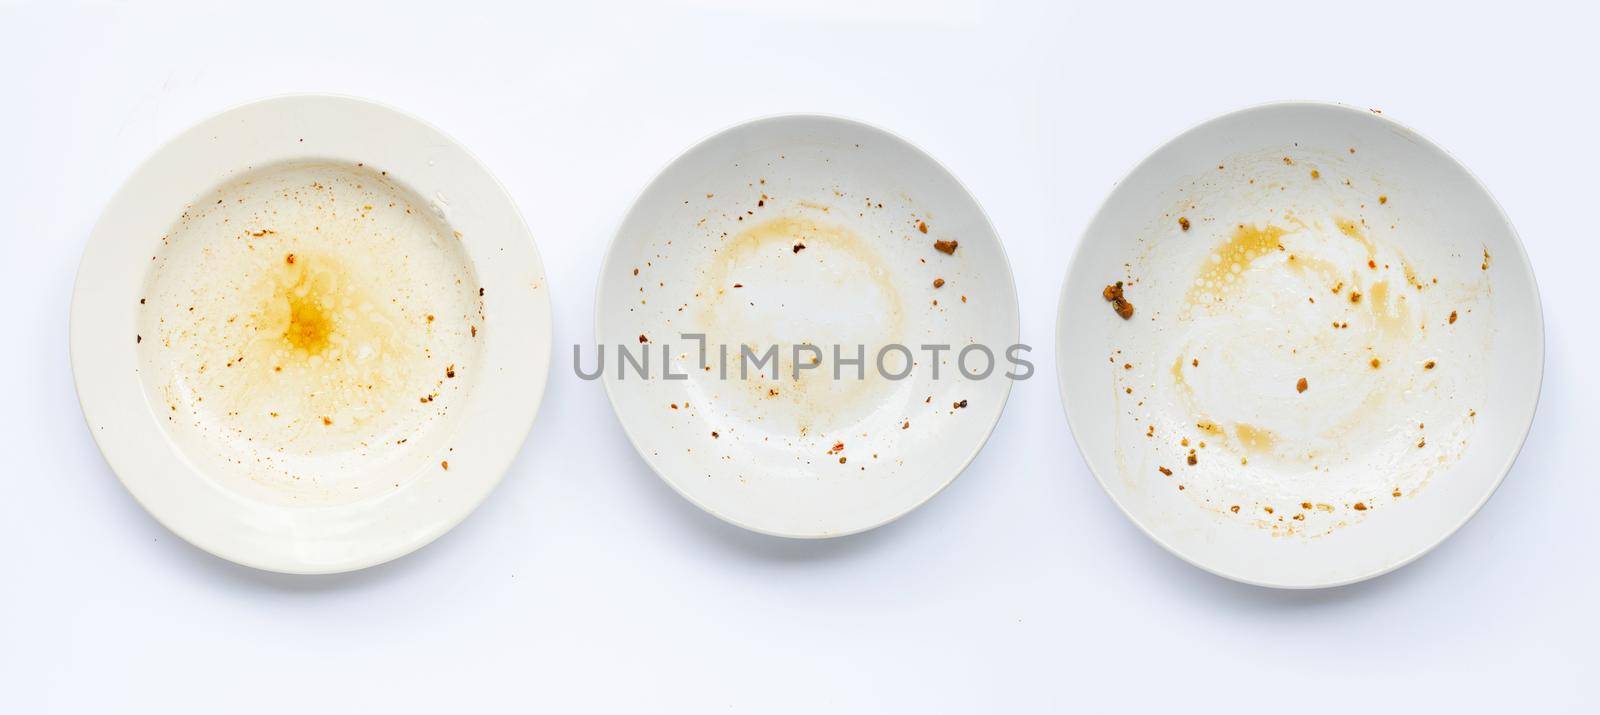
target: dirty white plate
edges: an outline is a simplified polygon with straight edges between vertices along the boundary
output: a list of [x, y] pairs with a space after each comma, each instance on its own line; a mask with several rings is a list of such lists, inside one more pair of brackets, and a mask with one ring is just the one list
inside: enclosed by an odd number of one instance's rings
[[[605, 387], [623, 427], [646, 462], [683, 497], [726, 521], [763, 533], [792, 537], [840, 536], [876, 527], [915, 509], [949, 484], [976, 455], [1001, 414], [1012, 381], [1002, 373], [1022, 374], [1006, 357], [1018, 334], [1017, 303], [1009, 264], [993, 228], [972, 196], [938, 162], [900, 138], [862, 123], [820, 116], [784, 116], [745, 123], [705, 140], [675, 160], [648, 186], [626, 216], [611, 246], [597, 290], [596, 335], [606, 351]], [[987, 379], [969, 379], [958, 372], [959, 351], [970, 344], [988, 348], [996, 366]], [[778, 377], [753, 365], [741, 378], [742, 345], [758, 358], [777, 345]], [[648, 353], [652, 379], [641, 379], [632, 367], [619, 378], [619, 348], [637, 360]], [[979, 376], [987, 364], [978, 348], [967, 350], [968, 373]], [[591, 351], [579, 369], [592, 373], [597, 359]], [[951, 345], [935, 358], [922, 345]], [[804, 343], [819, 347], [815, 353], [793, 351]], [[725, 373], [718, 346], [730, 350]], [[848, 363], [864, 355], [861, 369]]]
[[[1534, 277], [1515, 231], [1484, 187], [1442, 149], [1376, 112], [1326, 104], [1286, 103], [1248, 109], [1209, 121], [1161, 147], [1119, 184], [1088, 228], [1066, 278], [1057, 319], [1058, 375], [1067, 416], [1086, 462], [1114, 501], [1159, 544], [1199, 567], [1246, 583], [1293, 588], [1333, 586], [1368, 578], [1409, 563], [1448, 537], [1479, 509], [1506, 475], [1530, 427], [1544, 364], [1542, 318]], [[1121, 319], [1102, 292], [1119, 280], [1134, 312]]]
[[460, 522], [496, 485], [524, 439], [541, 399], [548, 372], [551, 326], [548, 286], [533, 239], [506, 192], [464, 148], [424, 122], [375, 103], [348, 97], [301, 95], [259, 101], [213, 116], [175, 138], [136, 170], [106, 208], [87, 243], [75, 287], [70, 329], [73, 372], [89, 428], [111, 467], [141, 505], [180, 537], [220, 557], [257, 568], [294, 573], [341, 572], [377, 564], [419, 548]]

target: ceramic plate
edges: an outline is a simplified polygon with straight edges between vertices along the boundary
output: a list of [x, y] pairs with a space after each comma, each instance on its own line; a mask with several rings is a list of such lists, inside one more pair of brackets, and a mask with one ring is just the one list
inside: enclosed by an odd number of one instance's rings
[[1083, 237], [1062, 292], [1058, 323], [1059, 382], [1070, 425], [1089, 466], [1116, 503], [1157, 542], [1193, 564], [1235, 580], [1278, 587], [1324, 587], [1372, 577], [1408, 563], [1448, 537], [1480, 508], [1507, 473], [1531, 422], [1542, 376], [1543, 336], [1538, 289], [1516, 233], [1489, 193], [1455, 160], [1419, 135], [1374, 112], [1325, 104], [1291, 103], [1252, 108], [1207, 122], [1165, 145], [1136, 168], [1110, 196]]
[[141, 505], [180, 537], [223, 558], [262, 569], [300, 573], [340, 572], [380, 563], [419, 548], [460, 522], [498, 482], [525, 437], [544, 391], [550, 352], [550, 305], [543, 267], [529, 232], [506, 192], [464, 148], [418, 119], [368, 101], [334, 96], [288, 96], [249, 104], [212, 117], [177, 137], [138, 168], [105, 209], [87, 244], [75, 288], [70, 331], [74, 374], [88, 425], [112, 468]]
[[[596, 333], [606, 352], [605, 386], [622, 425], [641, 455], [665, 481], [691, 502], [727, 521], [763, 533], [793, 537], [829, 537], [867, 530], [906, 514], [947, 486], [977, 454], [1000, 415], [1012, 382], [1004, 373], [1022, 374], [1006, 353], [1018, 336], [1018, 310], [1010, 268], [994, 230], [972, 196], [934, 159], [892, 134], [857, 122], [817, 116], [785, 116], [746, 123], [705, 140], [674, 161], [650, 184], [628, 213], [613, 242], [598, 286]], [[648, 356], [652, 377], [617, 361]], [[581, 369], [592, 372], [597, 361], [591, 354]]]

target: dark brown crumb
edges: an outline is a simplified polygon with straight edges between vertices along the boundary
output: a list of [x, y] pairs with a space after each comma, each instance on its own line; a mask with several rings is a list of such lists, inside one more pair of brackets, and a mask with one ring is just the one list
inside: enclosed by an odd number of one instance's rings
[[716, 431], [711, 431], [711, 435], [714, 439], [719, 438], [719, 433]]
[[1359, 303], [1361, 298], [1361, 293], [1353, 291], [1349, 295], [1350, 302], [1355, 303]]
[[1230, 511], [1233, 513], [1238, 513], [1240, 509], [1239, 505], [1234, 505], [1230, 507]]
[[638, 339], [639, 343], [647, 343], [649, 338], [644, 334], [640, 334]]
[[953, 403], [953, 409], [957, 409], [966, 408], [968, 405], [968, 401], [964, 399], [957, 402]]
[[1358, 511], [1363, 511], [1367, 510], [1367, 506], [1362, 502], [1358, 502], [1354, 505], [1354, 509]]
[[445, 373], [447, 378], [455, 378], [455, 368], [454, 364], [447, 365]]
[[1158, 467], [1159, 472], [1166, 476], [1171, 476], [1173, 471], [1164, 466]]
[[1186, 461], [1188, 465], [1193, 466], [1197, 464], [1197, 456], [1194, 450], [1191, 450], [1187, 456]]
[[1436, 364], [1434, 360], [1430, 360], [1425, 362], [1423, 366], [1424, 370], [1430, 370], [1434, 368]]
[[1456, 311], [1452, 311], [1448, 318], [1448, 323], [1453, 324], [1457, 321], [1458, 315]]
[[793, 253], [797, 254], [801, 251], [807, 247], [802, 243], [798, 242], [793, 245], [792, 249]]
[[1190, 230], [1191, 225], [1189, 220], [1185, 217], [1179, 217], [1178, 222], [1182, 231], [1186, 231]]
[[295, 254], [291, 253], [285, 255], [285, 260], [286, 264], [292, 265], [296, 262], [296, 258]]
[[1135, 311], [1131, 302], [1127, 301], [1124, 294], [1122, 280], [1115, 283], [1107, 286], [1103, 290], [1102, 295], [1105, 300], [1111, 303], [1116, 314], [1125, 320], [1130, 319]]
[[934, 248], [938, 251], [949, 255], [954, 253], [958, 247], [958, 241], [953, 241], [940, 240], [935, 241]]
[[944, 279], [940, 278], [935, 278], [932, 284], [934, 288], [941, 288], [945, 283]]
[[918, 226], [919, 231], [924, 234], [928, 233], [928, 229], [927, 224], [923, 221], [919, 221]]
[[1298, 380], [1296, 384], [1296, 388], [1298, 393], [1304, 393], [1308, 388], [1308, 382], [1306, 378], [1303, 377]]

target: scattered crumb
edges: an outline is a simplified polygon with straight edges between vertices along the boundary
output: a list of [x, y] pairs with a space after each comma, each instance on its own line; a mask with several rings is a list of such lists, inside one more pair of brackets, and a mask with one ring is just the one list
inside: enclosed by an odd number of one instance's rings
[[940, 240], [935, 241], [934, 248], [938, 251], [950, 255], [954, 253], [958, 247], [958, 241], [953, 241]]
[[933, 287], [937, 289], [942, 287], [945, 283], [944, 279], [940, 278], [935, 278], [933, 282]]
[[1134, 307], [1124, 296], [1122, 280], [1104, 288], [1102, 294], [1105, 300], [1112, 303], [1113, 308], [1117, 315], [1126, 320], [1131, 318], [1134, 312]]
[[1307, 378], [1301, 377], [1296, 384], [1296, 388], [1298, 393], [1304, 393], [1308, 388], [1308, 383]]
[[928, 229], [927, 224], [923, 221], [919, 221], [918, 226], [919, 231], [924, 234], [928, 233]]
[[1182, 231], [1186, 231], [1190, 230], [1191, 226], [1190, 221], [1185, 217], [1179, 217], [1178, 222]]

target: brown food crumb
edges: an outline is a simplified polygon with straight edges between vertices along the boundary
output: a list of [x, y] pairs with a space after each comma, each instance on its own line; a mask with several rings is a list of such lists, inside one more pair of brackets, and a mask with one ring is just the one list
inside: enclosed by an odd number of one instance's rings
[[643, 344], [648, 342], [648, 337], [644, 334], [640, 334], [638, 339], [639, 343]]
[[330, 417], [324, 415], [321, 419], [322, 423], [326, 426], [330, 426], [333, 422]]
[[455, 368], [454, 364], [451, 364], [446, 367], [445, 373], [447, 378], [455, 378]]
[[919, 221], [918, 226], [919, 231], [924, 234], [928, 233], [928, 229], [927, 224], [923, 221]]
[[942, 287], [945, 283], [944, 279], [940, 278], [935, 278], [933, 282], [933, 287], [937, 289]]
[[949, 255], [954, 253], [958, 247], [958, 241], [953, 241], [939, 240], [935, 242], [934, 247], [936, 250]]
[[797, 254], [806, 248], [806, 247], [803, 243], [797, 242], [792, 247], [793, 253]]
[[1379, 198], [1379, 204], [1386, 204], [1389, 198], [1385, 195], [1381, 195], [1377, 198]]
[[711, 431], [711, 435], [714, 439], [719, 438], [719, 433], [716, 431]]
[[1457, 321], [1458, 315], [1456, 311], [1452, 311], [1448, 318], [1448, 323], [1453, 324]]
[[1315, 180], [1320, 178], [1320, 172], [1314, 168], [1310, 173], [1311, 178]]
[[1181, 230], [1186, 231], [1190, 229], [1191, 225], [1189, 220], [1185, 217], [1180, 217], [1178, 220]]
[[296, 256], [292, 253], [288, 253], [285, 257], [286, 264], [293, 265], [296, 261]]
[[1361, 298], [1361, 293], [1352, 291], [1349, 296], [1350, 302], [1355, 303], [1359, 303]]
[[1296, 384], [1296, 388], [1298, 393], [1304, 393], [1308, 388], [1308, 382], [1306, 378], [1303, 377], [1298, 380]]
[[1134, 307], [1124, 296], [1122, 280], [1117, 282], [1104, 288], [1102, 294], [1105, 300], [1112, 303], [1113, 308], [1117, 315], [1126, 320], [1132, 318]]
[[957, 402], [953, 403], [953, 409], [957, 409], [966, 408], [968, 405], [968, 401], [964, 399]]
[[1367, 509], [1366, 505], [1362, 502], [1358, 502], [1354, 505], [1354, 509], [1358, 511], [1364, 511]]
[[1166, 476], [1171, 476], [1173, 471], [1164, 466], [1158, 467], [1159, 472]]
[[1230, 511], [1234, 513], [1238, 513], [1240, 509], [1239, 505], [1234, 505], [1230, 507]]
[[1430, 370], [1434, 368], [1436, 364], [1434, 360], [1430, 360], [1425, 362], [1423, 366], [1424, 370]]
[[1372, 368], [1377, 369], [1381, 367], [1381, 362], [1379, 358], [1374, 357], [1370, 360], [1370, 364]]
[[440, 465], [442, 469], [448, 471], [449, 467], [449, 464], [447, 460], [441, 460]]
[[1186, 460], [1188, 465], [1193, 466], [1197, 464], [1197, 454], [1193, 450], [1187, 455]]

